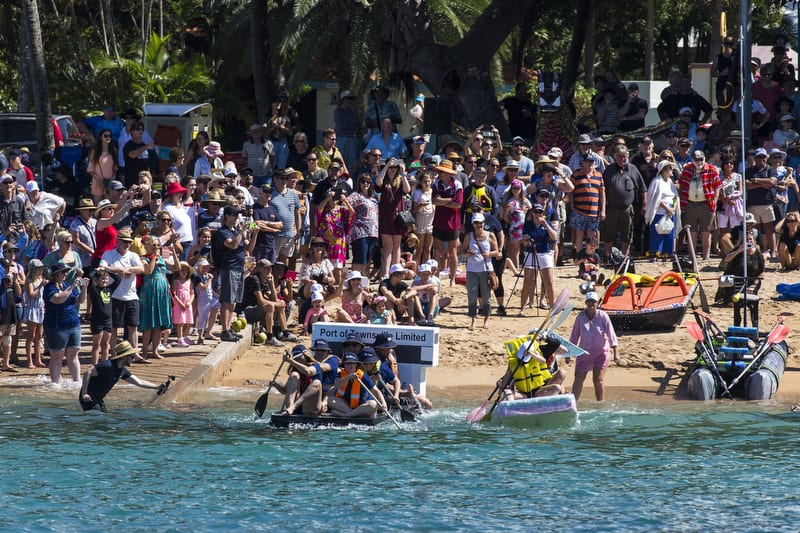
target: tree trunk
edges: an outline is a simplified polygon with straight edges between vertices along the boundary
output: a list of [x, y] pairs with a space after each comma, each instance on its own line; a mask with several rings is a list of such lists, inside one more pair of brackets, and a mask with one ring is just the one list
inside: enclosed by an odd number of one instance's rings
[[577, 5], [575, 20], [573, 27], [573, 35], [567, 56], [567, 60], [564, 72], [564, 88], [565, 100], [564, 105], [571, 105], [574, 100], [574, 95], [578, 77], [581, 54], [583, 49], [586, 32], [586, 27], [593, 8], [593, 0], [578, 0]]
[[586, 24], [584, 52], [584, 87], [594, 87], [594, 70], [595, 48], [596, 42], [595, 38], [596, 34], [595, 28], [596, 20], [596, 7], [592, 5], [589, 11], [589, 19]]
[[[33, 77], [31, 71], [31, 65], [29, 59], [31, 56], [31, 48], [30, 27], [26, 24], [25, 16], [19, 25], [19, 78], [17, 104], [17, 112], [29, 112], [33, 111], [32, 90]], [[24, 11], [26, 5], [33, 0], [22, 0], [21, 3]]]
[[257, 119], [260, 123], [266, 121], [270, 115], [271, 92], [269, 82], [269, 43], [267, 39], [267, 6], [265, 0], [251, 0], [251, 20], [250, 24], [251, 36], [251, 56], [254, 84]]
[[654, 42], [654, 36], [655, 0], [647, 0], [646, 38], [645, 53], [645, 80], [653, 80]]
[[721, 26], [721, 16], [724, 9], [723, 0], [711, 0], [711, 33], [709, 41], [708, 62], [714, 62], [721, 50], [721, 46], [724, 29]]
[[51, 124], [52, 117], [42, 37], [37, 0], [22, 0], [22, 16], [21, 25], [29, 37], [29, 54], [24, 60], [29, 63], [32, 76], [33, 97], [35, 106], [38, 142], [41, 154], [54, 148], [54, 139]]

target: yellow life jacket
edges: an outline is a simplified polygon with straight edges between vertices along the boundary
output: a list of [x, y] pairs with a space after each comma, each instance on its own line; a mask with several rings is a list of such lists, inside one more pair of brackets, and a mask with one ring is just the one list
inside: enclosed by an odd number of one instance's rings
[[[509, 353], [508, 361], [509, 367], [513, 372], [512, 379], [516, 390], [524, 394], [530, 394], [545, 384], [552, 376], [546, 363], [541, 363], [532, 357], [527, 363], [524, 363], [517, 358], [517, 352]], [[541, 355], [538, 343], [534, 341], [533, 345], [533, 349]]]
[[[336, 391], [336, 397], [343, 399], [349, 403], [350, 408], [355, 409], [361, 404], [361, 384], [360, 380], [363, 378], [363, 371], [359, 368], [356, 372], [359, 379], [346, 382]], [[344, 368], [340, 368], [339, 373], [339, 378], [345, 378], [348, 374]]]

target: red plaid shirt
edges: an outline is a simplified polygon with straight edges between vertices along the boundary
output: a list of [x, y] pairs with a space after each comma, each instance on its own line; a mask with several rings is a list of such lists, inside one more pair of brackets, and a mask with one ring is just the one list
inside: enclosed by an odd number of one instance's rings
[[[705, 198], [709, 207], [712, 212], [716, 210], [717, 191], [723, 186], [717, 170], [713, 165], [705, 164], [700, 175], [702, 183]], [[681, 208], [685, 209], [688, 202], [689, 194], [690, 184], [695, 175], [695, 164], [691, 162], [684, 166], [678, 181], [679, 192]]]

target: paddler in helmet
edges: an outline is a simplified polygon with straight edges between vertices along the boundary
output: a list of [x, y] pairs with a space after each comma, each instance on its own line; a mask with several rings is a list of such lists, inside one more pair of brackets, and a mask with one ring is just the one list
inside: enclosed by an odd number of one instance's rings
[[503, 400], [511, 400], [556, 395], [565, 393], [563, 383], [566, 378], [566, 372], [562, 369], [558, 369], [555, 360], [555, 354], [561, 344], [558, 338], [553, 335], [548, 335], [544, 342], [536, 340], [522, 344], [516, 354], [509, 354], [507, 371], [497, 383], [498, 387], [503, 387]]
[[332, 415], [349, 418], [374, 418], [378, 407], [385, 411], [389, 408], [383, 395], [370, 377], [362, 371], [359, 356], [353, 353], [345, 353], [342, 359], [342, 367], [339, 371], [339, 376], [334, 385], [334, 394], [328, 397], [329, 408]]

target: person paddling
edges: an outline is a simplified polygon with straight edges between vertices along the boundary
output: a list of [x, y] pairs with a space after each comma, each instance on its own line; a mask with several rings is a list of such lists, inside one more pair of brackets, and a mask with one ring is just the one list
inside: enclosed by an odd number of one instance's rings
[[83, 383], [79, 395], [79, 402], [84, 411], [95, 410], [107, 412], [104, 401], [105, 397], [117, 383], [121, 379], [140, 387], [158, 390], [159, 395], [166, 391], [169, 385], [169, 380], [160, 385], [141, 379], [132, 374], [126, 367], [130, 366], [133, 359], [138, 353], [136, 349], [132, 347], [128, 341], [122, 341], [115, 346], [114, 354], [107, 360], [100, 361], [89, 369], [84, 375]]
[[342, 359], [342, 367], [339, 376], [335, 383], [335, 394], [328, 397], [331, 415], [350, 418], [374, 418], [379, 406], [383, 411], [389, 410], [384, 397], [371, 378], [360, 369], [361, 363], [357, 354], [351, 353], [345, 353]]
[[503, 388], [503, 401], [536, 397], [551, 396], [565, 393], [563, 383], [566, 377], [566, 372], [562, 369], [551, 368], [555, 361], [555, 354], [561, 344], [557, 337], [550, 335], [541, 344], [536, 341], [523, 343], [517, 352], [509, 355], [507, 372], [497, 383], [498, 387]]

